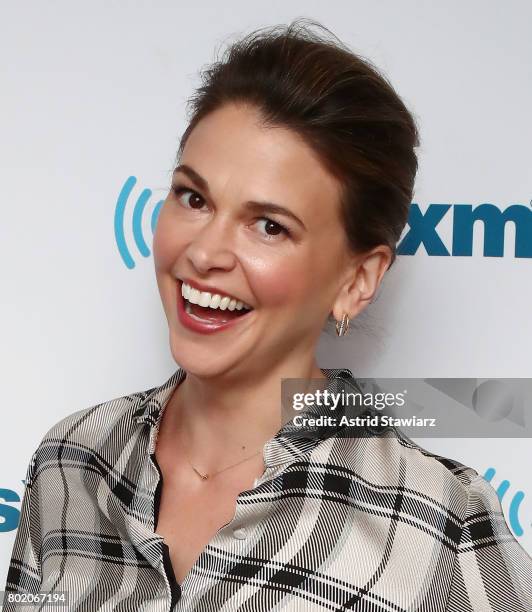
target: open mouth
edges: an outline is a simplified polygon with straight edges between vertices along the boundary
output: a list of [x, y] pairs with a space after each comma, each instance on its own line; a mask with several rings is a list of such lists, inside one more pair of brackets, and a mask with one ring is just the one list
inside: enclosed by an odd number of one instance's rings
[[220, 296], [217, 297], [213, 296], [209, 306], [202, 306], [194, 302], [200, 301], [197, 293], [193, 302], [184, 296], [188, 294], [188, 288], [183, 289], [183, 281], [179, 280], [177, 288], [179, 304], [178, 312], [181, 312], [182, 323], [188, 327], [192, 326], [197, 331], [213, 331], [216, 329], [221, 329], [252, 312], [253, 308], [234, 298], [225, 297], [220, 300]]
[[229, 311], [228, 309], [223, 310], [216, 308], [204, 307], [197, 304], [193, 304], [183, 297], [185, 310], [188, 314], [199, 320], [211, 322], [217, 322], [221, 323], [230, 321], [245, 315], [251, 311], [247, 309]]

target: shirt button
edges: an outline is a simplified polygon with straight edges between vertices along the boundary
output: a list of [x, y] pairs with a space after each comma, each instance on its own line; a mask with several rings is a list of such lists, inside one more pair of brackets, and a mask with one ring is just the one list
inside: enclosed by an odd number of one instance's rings
[[233, 534], [236, 539], [240, 539], [242, 540], [246, 538], [247, 538], [247, 532], [245, 528], [238, 528], [233, 531]]

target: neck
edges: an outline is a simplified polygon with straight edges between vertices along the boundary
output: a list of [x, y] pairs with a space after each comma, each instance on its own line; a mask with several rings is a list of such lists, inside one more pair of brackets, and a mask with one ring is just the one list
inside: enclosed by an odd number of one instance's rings
[[187, 448], [197, 457], [201, 457], [202, 464], [213, 469], [221, 462], [236, 460], [262, 449], [266, 441], [273, 437], [281, 427], [281, 382], [282, 378], [327, 379], [313, 358], [306, 360], [286, 360], [271, 367], [257, 367], [255, 371], [248, 370], [237, 374], [234, 370], [228, 375], [210, 378], [201, 378], [189, 373], [171, 397], [167, 409], [166, 425], [170, 439], [181, 440], [185, 439]]

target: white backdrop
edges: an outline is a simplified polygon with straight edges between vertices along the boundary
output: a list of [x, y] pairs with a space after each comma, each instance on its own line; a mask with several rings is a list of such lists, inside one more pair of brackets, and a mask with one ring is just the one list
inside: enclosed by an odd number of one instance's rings
[[[306, 16], [322, 22], [355, 50], [384, 70], [417, 119], [421, 130], [420, 169], [414, 200], [423, 212], [433, 203], [453, 205], [436, 229], [450, 256], [437, 256], [422, 246], [412, 255], [401, 255], [385, 279], [379, 297], [359, 319], [364, 328], [341, 340], [323, 333], [317, 359], [322, 367], [348, 366], [358, 377], [529, 377], [532, 328], [530, 313], [532, 257], [515, 257], [515, 224], [506, 223], [502, 257], [485, 256], [483, 223], [476, 223], [471, 256], [452, 255], [453, 217], [457, 205], [492, 204], [502, 211], [512, 204], [521, 205], [523, 240], [532, 245], [531, 213], [532, 71], [532, 4], [525, 2], [449, 1], [445, 3], [337, 1], [331, 4], [313, 0], [254, 3], [229, 1], [206, 3], [93, 1], [89, 3], [60, 1], [3, 4], [0, 23], [2, 111], [0, 115], [2, 220], [0, 227], [3, 290], [1, 299], [3, 438], [0, 469], [0, 579], [3, 587], [16, 528], [27, 463], [45, 432], [63, 416], [102, 401], [163, 383], [176, 367], [168, 346], [166, 321], [157, 290], [152, 258], [150, 217], [157, 202], [165, 197], [179, 137], [185, 126], [185, 102], [198, 82], [198, 69], [215, 58], [216, 48], [249, 30]], [[457, 459], [483, 473], [494, 468], [493, 486], [510, 481], [501, 503], [506, 516], [515, 494], [525, 493], [517, 513], [523, 533], [515, 537], [532, 554], [532, 509], [531, 440], [418, 439], [428, 450]], [[113, 221], [119, 193], [130, 175], [137, 179], [125, 207], [124, 237], [135, 267], [127, 268], [117, 246]], [[144, 188], [152, 190], [142, 220], [142, 234], [149, 250], [143, 256], [135, 243], [132, 228], [132, 209]]]

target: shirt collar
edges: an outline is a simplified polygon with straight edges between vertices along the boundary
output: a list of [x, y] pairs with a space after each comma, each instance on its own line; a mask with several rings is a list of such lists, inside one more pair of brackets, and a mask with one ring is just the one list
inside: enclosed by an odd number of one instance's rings
[[186, 371], [180, 367], [170, 376], [168, 380], [161, 385], [149, 389], [142, 394], [141, 402], [133, 414], [135, 421], [140, 424], [147, 424], [153, 427], [157, 424], [159, 414], [170, 398], [173, 392], [186, 376]]
[[[276, 435], [266, 443], [264, 455], [268, 465], [276, 465], [297, 457], [311, 450], [324, 439], [334, 434], [336, 429], [327, 429], [322, 436], [310, 435], [301, 427], [296, 432], [290, 422], [282, 427]], [[137, 423], [149, 425], [152, 429], [157, 426], [161, 412], [168, 402], [177, 385], [181, 383], [187, 374], [180, 366], [162, 385], [149, 389], [141, 394], [141, 401], [133, 413], [133, 418]], [[327, 377], [327, 390], [332, 393], [340, 393], [342, 389], [361, 391], [349, 368], [321, 368], [322, 373]]]

